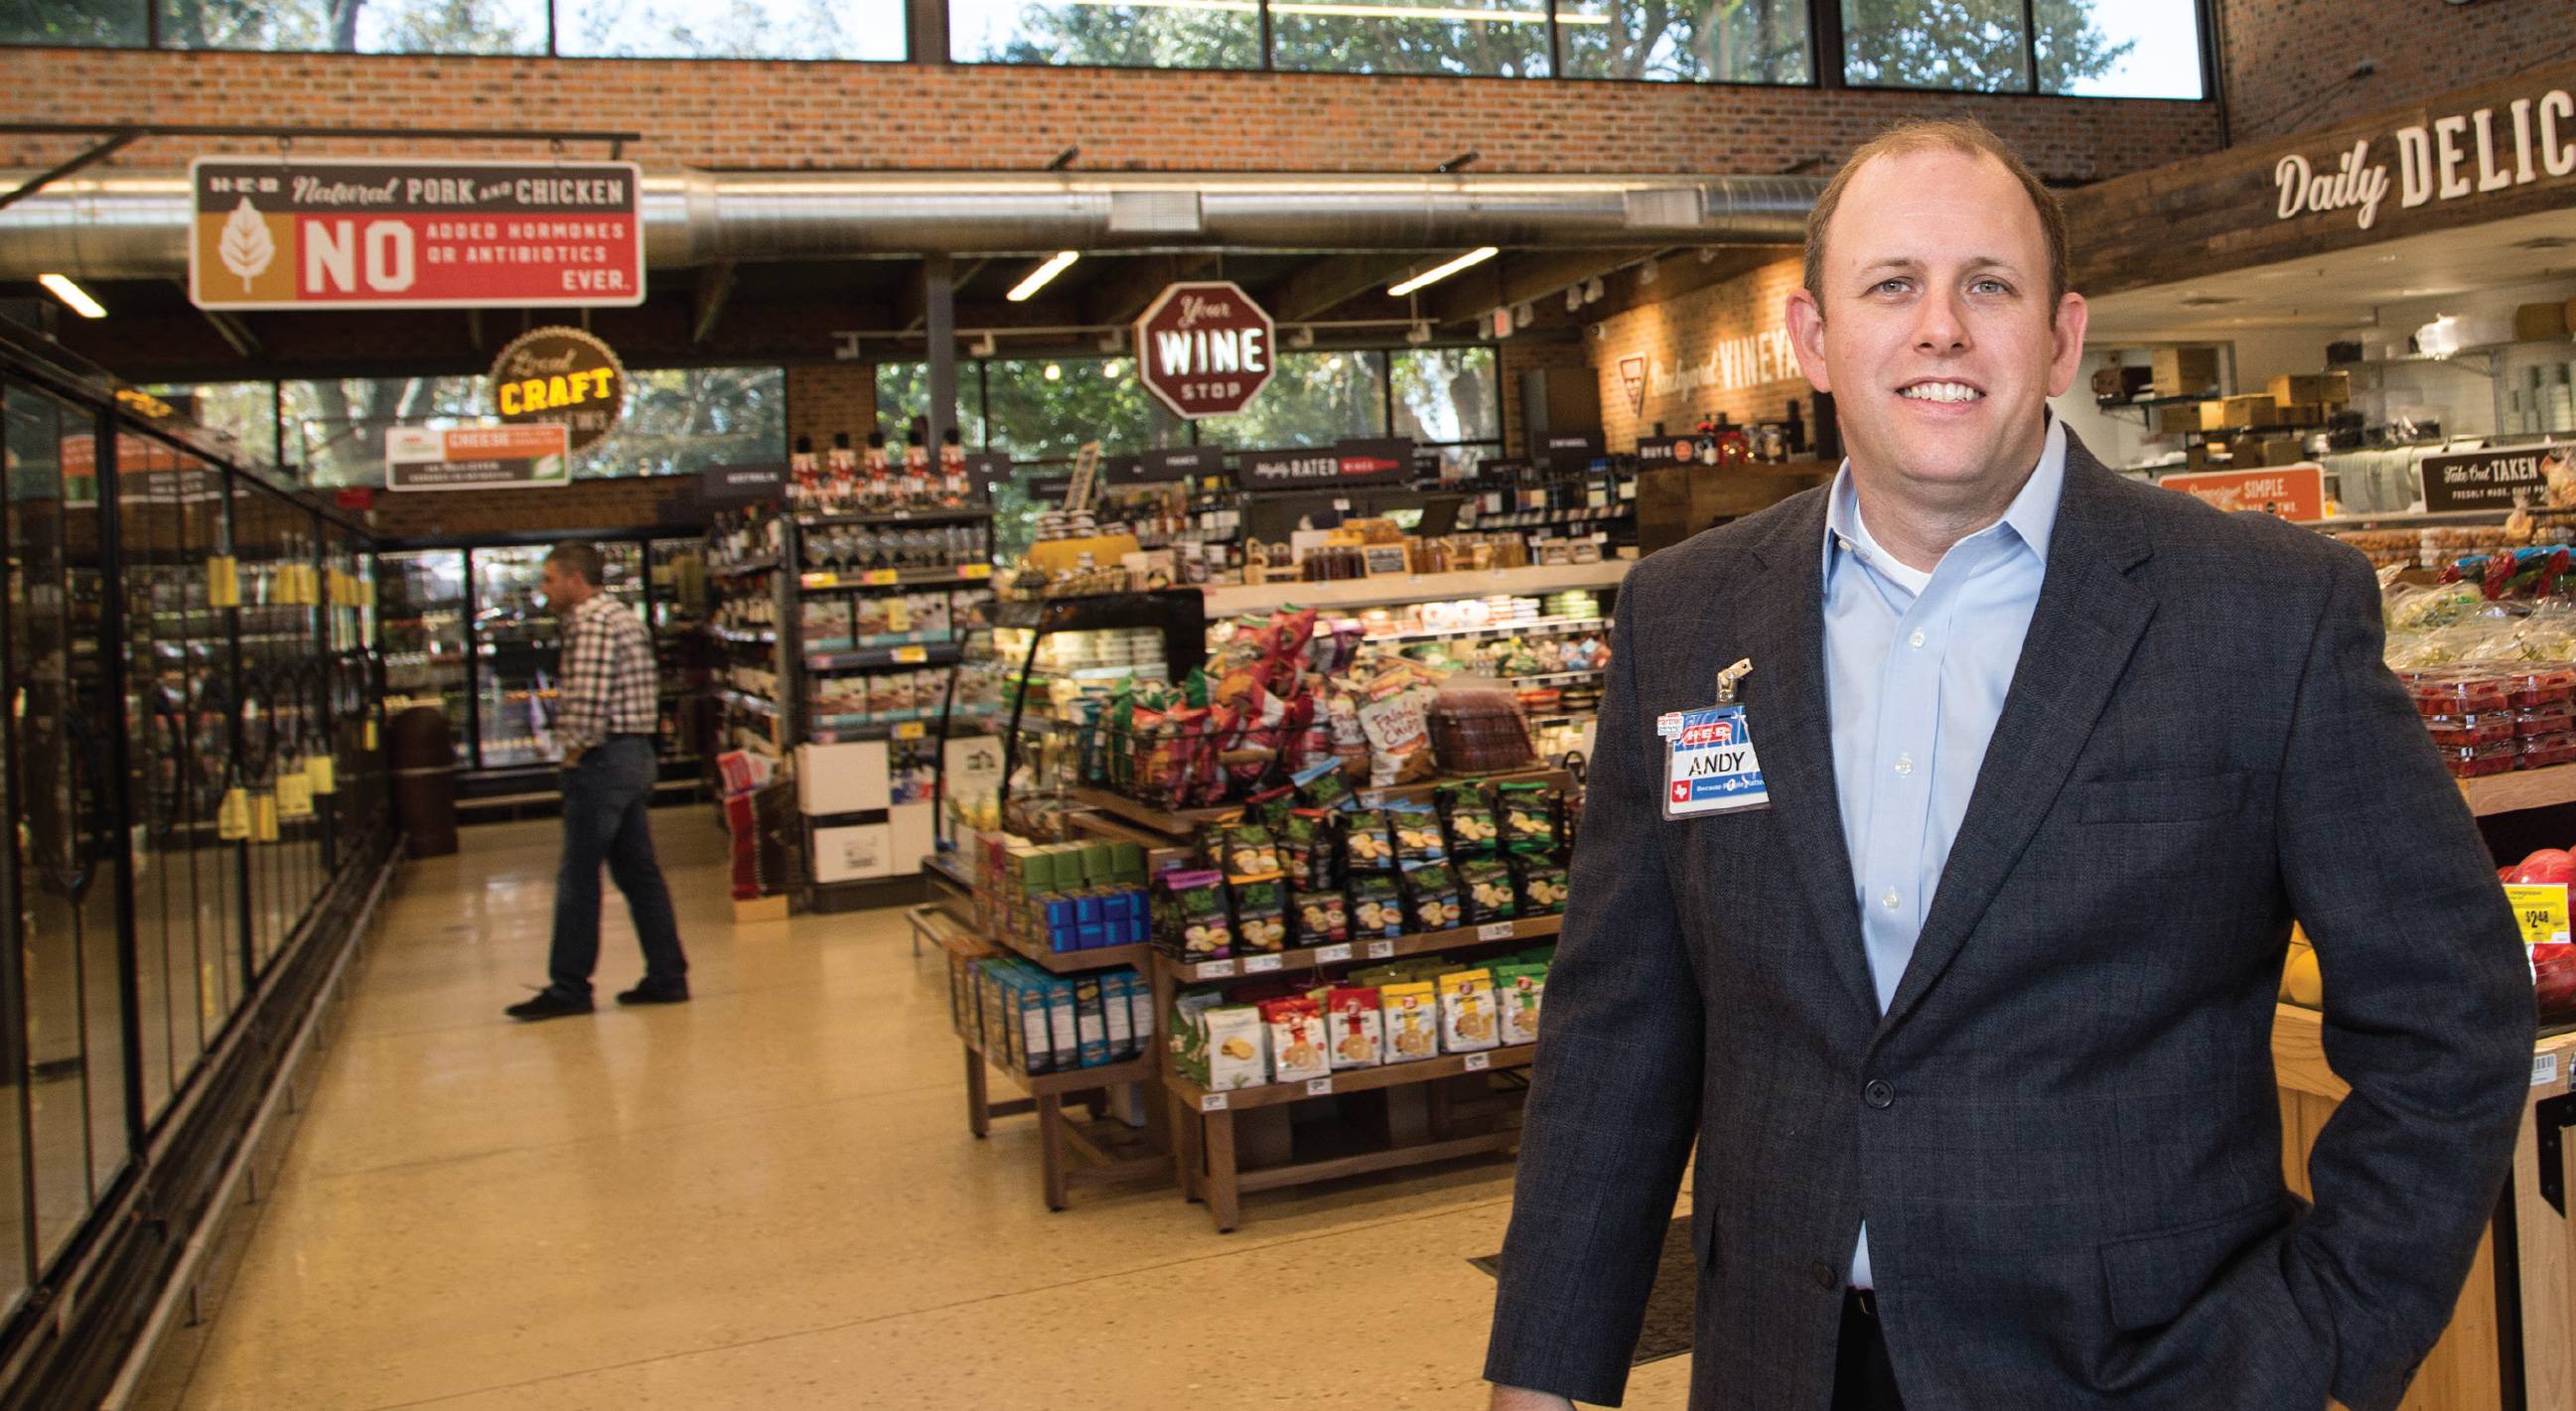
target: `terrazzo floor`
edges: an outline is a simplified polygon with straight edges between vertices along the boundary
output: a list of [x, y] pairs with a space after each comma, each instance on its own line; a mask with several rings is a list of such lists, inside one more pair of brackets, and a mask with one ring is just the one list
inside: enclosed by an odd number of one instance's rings
[[[939, 955], [915, 956], [899, 909], [735, 927], [726, 898], [722, 839], [703, 806], [653, 816], [692, 962], [693, 1003], [627, 1013], [606, 1001], [639, 967], [623, 905], [609, 892], [597, 1015], [519, 1027], [499, 1014], [543, 979], [557, 824], [540, 822], [467, 829], [459, 855], [409, 864], [281, 1168], [245, 1229], [239, 1266], [204, 1325], [173, 1340], [149, 1403], [191, 1411], [398, 1408], [979, 1408], [1482, 1407], [1479, 1369], [1493, 1283], [1466, 1261], [1498, 1249], [1509, 1210], [1510, 1163], [1489, 1158], [1247, 1198], [1243, 1227], [1222, 1237], [1168, 1185], [1077, 1189], [1066, 1213], [1043, 1208], [1032, 1118], [1002, 1119], [987, 1142], [970, 1136]], [[1652, 1411], [1685, 1405], [1688, 1358], [1638, 1368], [1627, 1404]]]

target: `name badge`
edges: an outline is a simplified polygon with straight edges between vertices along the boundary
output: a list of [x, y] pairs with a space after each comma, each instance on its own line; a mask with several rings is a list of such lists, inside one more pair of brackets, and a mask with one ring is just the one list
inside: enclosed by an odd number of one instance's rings
[[1677, 729], [1671, 731], [1664, 813], [1667, 820], [1769, 806], [1767, 790], [1744, 706], [1722, 705], [1680, 713]]

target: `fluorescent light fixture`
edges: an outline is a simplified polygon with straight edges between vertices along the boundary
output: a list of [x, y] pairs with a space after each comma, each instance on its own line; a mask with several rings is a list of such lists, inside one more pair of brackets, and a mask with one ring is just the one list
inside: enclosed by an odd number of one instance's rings
[[[1272, 13], [1383, 19], [1546, 25], [1550, 19], [1545, 10], [1510, 10], [1463, 6], [1420, 6], [1389, 4], [1352, 3], [1347, 0], [1273, 0]], [[1245, 13], [1258, 13], [1258, 0], [1062, 0], [1075, 5]], [[1559, 25], [1607, 25], [1611, 19], [1606, 9], [1601, 13], [1562, 12], [1555, 17]]]
[[1468, 252], [1442, 264], [1390, 287], [1387, 291], [1388, 297], [1402, 297], [1496, 256], [1499, 252], [1498, 247], [1484, 246]]
[[107, 312], [91, 295], [68, 277], [57, 273], [43, 273], [38, 275], [37, 282], [80, 316], [89, 319], [103, 319]]
[[1079, 251], [1065, 250], [1052, 256], [1034, 269], [1006, 294], [1006, 298], [1012, 302], [1025, 302], [1079, 258]]

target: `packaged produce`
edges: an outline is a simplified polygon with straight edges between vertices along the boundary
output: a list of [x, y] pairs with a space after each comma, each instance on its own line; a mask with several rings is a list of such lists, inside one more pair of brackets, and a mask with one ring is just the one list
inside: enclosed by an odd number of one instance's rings
[[2547, 735], [2576, 730], [2576, 702], [2554, 701], [2521, 708], [2512, 712], [2517, 734], [2525, 736]]
[[1350, 870], [1354, 873], [1366, 871], [1393, 872], [1397, 867], [1393, 834], [1387, 810], [1361, 807], [1348, 813], [1343, 832], [1344, 855]]
[[1523, 914], [1532, 916], [1560, 914], [1564, 909], [1569, 891], [1568, 873], [1565, 866], [1546, 857], [1530, 856], [1513, 858], [1513, 872]]
[[1310, 998], [1301, 996], [1266, 1000], [1258, 1007], [1269, 1027], [1273, 1082], [1288, 1083], [1328, 1076], [1333, 1067], [1322, 1006]]
[[2520, 741], [2518, 767], [2527, 769], [2576, 762], [2576, 730], [2529, 737]]
[[1162, 873], [1155, 879], [1152, 907], [1157, 944], [1188, 962], [1229, 958], [1234, 952], [1234, 933], [1222, 874], [1214, 871], [1175, 871]]
[[1564, 847], [1562, 798], [1557, 788], [1543, 781], [1505, 783], [1496, 789], [1504, 846], [1515, 853], [1556, 855]]
[[2576, 664], [2553, 662], [2513, 668], [2505, 673], [2509, 703], [2519, 709], [2559, 702], [2576, 702]]
[[1441, 785], [1434, 797], [1445, 824], [1452, 854], [1462, 857], [1491, 855], [1501, 848], [1501, 825], [1479, 781]]
[[1279, 878], [1283, 871], [1275, 841], [1269, 829], [1258, 823], [1240, 823], [1224, 830], [1220, 842], [1223, 871], [1229, 881], [1238, 884], [1254, 880]]
[[1408, 869], [1402, 874], [1407, 914], [1414, 923], [1413, 929], [1426, 932], [1457, 928], [1463, 923], [1464, 912], [1456, 874], [1445, 862], [1424, 863]]
[[1233, 886], [1235, 937], [1239, 950], [1258, 953], [1277, 953], [1285, 948], [1287, 934], [1285, 889], [1282, 880], [1274, 876], [1262, 880], [1242, 882]]
[[1491, 973], [1480, 968], [1442, 976], [1437, 988], [1441, 1018], [1441, 1035], [1444, 1051], [1455, 1053], [1489, 1049], [1499, 1046], [1499, 1026]]
[[1279, 831], [1280, 860], [1291, 885], [1300, 892], [1322, 891], [1336, 886], [1338, 875], [1338, 837], [1335, 814], [1318, 809], [1292, 809]]
[[2542, 943], [2531, 947], [2531, 961], [2534, 972], [2539, 1021], [2544, 1024], [2560, 1024], [2576, 1020], [2576, 944]]
[[1501, 1041], [1508, 1045], [1536, 1043], [1547, 970], [1543, 964], [1498, 964], [1491, 969], [1501, 1020]]
[[1424, 863], [1444, 861], [1447, 855], [1439, 818], [1430, 804], [1416, 802], [1405, 802], [1392, 805], [1386, 810], [1395, 843], [1395, 860], [1401, 869]]
[[2458, 778], [2479, 777], [2511, 771], [2520, 765], [2520, 752], [2516, 742], [2509, 740], [2491, 744], [2443, 749], [2441, 754], [2446, 767]]
[[1408, 982], [1383, 986], [1380, 991], [1384, 1023], [1384, 1049], [1389, 1063], [1431, 1058], [1440, 1052], [1440, 1008], [1434, 985], [1427, 982]]
[[1204, 1011], [1209, 1077], [1205, 1085], [1211, 1091], [1225, 1091], [1265, 1085], [1270, 1079], [1270, 1028], [1259, 1008], [1246, 1004], [1217, 1005]]
[[1397, 938], [1408, 930], [1401, 888], [1396, 875], [1390, 872], [1354, 873], [1350, 882], [1350, 916], [1352, 937]]
[[1290, 896], [1290, 914], [1294, 920], [1294, 943], [1307, 947], [1346, 943], [1351, 937], [1348, 900], [1338, 888], [1317, 891], [1292, 889]]
[[2512, 688], [2509, 679], [2500, 673], [2474, 668], [2437, 668], [2413, 673], [2406, 686], [2420, 714], [2429, 716], [2478, 714], [2508, 709]]
[[2470, 715], [2438, 715], [2422, 717], [2435, 744], [2446, 749], [2480, 746], [2513, 739], [2518, 732], [2514, 713], [2509, 710]]
[[1518, 913], [1515, 882], [1511, 867], [1501, 858], [1485, 857], [1466, 860], [1456, 865], [1459, 888], [1463, 899], [1462, 924], [1477, 925], [1513, 919]]
[[1374, 1067], [1386, 1062], [1384, 1048], [1384, 1021], [1379, 990], [1366, 987], [1337, 987], [1326, 991], [1325, 1009], [1332, 1068], [1337, 1070]]

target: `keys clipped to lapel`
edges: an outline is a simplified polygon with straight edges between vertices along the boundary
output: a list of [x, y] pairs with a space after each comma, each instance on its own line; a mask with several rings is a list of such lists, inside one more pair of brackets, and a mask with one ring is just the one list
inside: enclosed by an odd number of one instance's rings
[[1741, 659], [1717, 674], [1715, 706], [1666, 714], [1658, 720], [1658, 732], [1667, 741], [1668, 755], [1664, 815], [1669, 820], [1770, 806], [1747, 710], [1737, 699], [1741, 683], [1754, 667], [1749, 659]]

